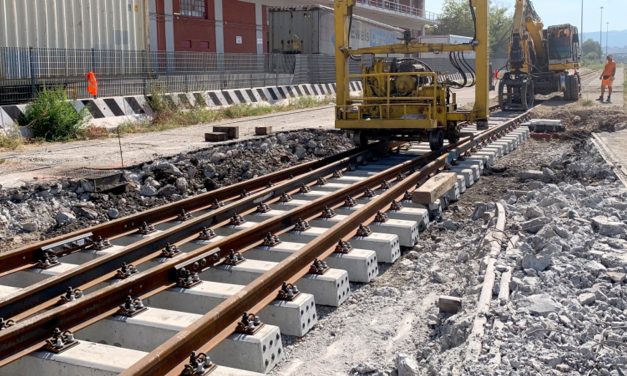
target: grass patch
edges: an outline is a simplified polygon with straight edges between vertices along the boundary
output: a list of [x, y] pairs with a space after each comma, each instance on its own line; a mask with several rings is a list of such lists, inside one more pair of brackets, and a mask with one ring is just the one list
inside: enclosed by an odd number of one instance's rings
[[221, 109], [210, 109], [199, 106], [190, 109], [180, 110], [167, 101], [161, 93], [154, 92], [148, 97], [153, 111], [153, 120], [145, 122], [125, 122], [118, 127], [120, 134], [141, 133], [158, 131], [200, 124], [207, 124], [223, 120], [235, 119], [254, 116], [259, 116], [288, 111], [317, 107], [333, 103], [335, 99], [331, 97], [320, 98], [312, 97], [300, 97], [283, 104], [278, 105], [260, 104], [256, 105], [250, 104], [237, 104]]
[[24, 117], [20, 120], [20, 124], [28, 127], [32, 130], [34, 138], [39, 138], [49, 141], [63, 141], [75, 139], [80, 135], [81, 129], [83, 127], [87, 109], [77, 112], [69, 102], [66, 94], [64, 90], [60, 88], [54, 89], [45, 89], [39, 92], [34, 100], [26, 109]]
[[21, 135], [16, 131], [10, 131], [6, 133], [0, 132], [0, 150], [5, 149], [11, 150], [15, 150], [23, 144], [23, 139]]
[[595, 102], [590, 99], [581, 99], [581, 106], [584, 107], [589, 107], [593, 106], [594, 103]]
[[598, 60], [583, 60], [581, 64], [581, 66], [593, 71], [600, 70], [604, 69], [605, 64], [605, 60], [602, 62]]
[[92, 125], [84, 128], [79, 131], [80, 138], [87, 139], [98, 139], [107, 138], [109, 135], [109, 131], [104, 127]]

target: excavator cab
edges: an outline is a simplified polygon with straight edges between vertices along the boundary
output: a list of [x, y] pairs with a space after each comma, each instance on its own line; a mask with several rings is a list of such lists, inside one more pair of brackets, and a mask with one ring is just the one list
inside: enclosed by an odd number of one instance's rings
[[581, 55], [580, 50], [579, 35], [577, 27], [567, 24], [562, 25], [550, 26], [546, 31], [548, 43], [549, 63], [551, 69], [559, 69], [555, 65], [578, 63]]

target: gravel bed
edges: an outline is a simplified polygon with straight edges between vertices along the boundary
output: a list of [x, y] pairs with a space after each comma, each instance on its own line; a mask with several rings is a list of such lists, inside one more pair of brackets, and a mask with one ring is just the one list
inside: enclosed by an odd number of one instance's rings
[[325, 157], [352, 148], [352, 143], [340, 133], [320, 130], [304, 130], [302, 131], [280, 133], [264, 138], [245, 141], [232, 145], [215, 147], [147, 162], [125, 171], [124, 176], [128, 182], [127, 191], [121, 194], [105, 193], [95, 193], [92, 184], [85, 180], [63, 180], [53, 183], [27, 185], [20, 188], [0, 189], [0, 252], [30, 242], [68, 232], [199, 194], [227, 185], [279, 170], [306, 161]]
[[[627, 334], [625, 327], [627, 287], [624, 280], [627, 267], [627, 193], [589, 141], [562, 140], [549, 142], [529, 140], [514, 152], [500, 160], [422, 235], [417, 247], [408, 251], [395, 264], [386, 267], [375, 281], [367, 285], [352, 284], [353, 292], [348, 301], [337, 309], [319, 308], [320, 323], [304, 338], [284, 337], [286, 359], [272, 373], [276, 375], [320, 375], [333, 369], [333, 374], [368, 375], [621, 375], [625, 373]], [[507, 210], [506, 239], [519, 238], [517, 245], [501, 252], [497, 265], [496, 282], [479, 361], [466, 361], [466, 351], [485, 272], [484, 258], [490, 249], [483, 240], [493, 222], [496, 201], [502, 203]], [[463, 309], [454, 315], [440, 313], [437, 302], [441, 295], [460, 297]], [[511, 297], [502, 303], [497, 299], [502, 272], [512, 269]], [[538, 170], [533, 179], [529, 179], [528, 169]]]

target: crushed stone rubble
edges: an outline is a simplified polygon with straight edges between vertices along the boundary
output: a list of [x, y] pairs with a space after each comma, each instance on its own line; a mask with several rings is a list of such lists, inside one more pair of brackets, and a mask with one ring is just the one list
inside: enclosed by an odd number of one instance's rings
[[244, 141], [231, 145], [219, 146], [144, 163], [123, 173], [128, 183], [126, 193], [119, 194], [94, 192], [94, 187], [86, 180], [62, 180], [52, 183], [32, 184], [12, 189], [0, 189], [0, 251], [5, 251], [20, 244], [56, 235], [103, 222], [212, 190], [310, 160], [327, 156], [352, 148], [352, 143], [340, 133], [317, 130], [278, 133], [269, 137]]
[[624, 375], [627, 369], [627, 287], [625, 280], [627, 269], [627, 192], [589, 141], [575, 145], [576, 153], [568, 154], [553, 162], [550, 167], [554, 176], [527, 181], [527, 192], [511, 192], [505, 199], [507, 214], [507, 236], [519, 235], [518, 244], [501, 253], [497, 265], [497, 284], [500, 280], [498, 271], [512, 270], [511, 293], [508, 301], [493, 301], [479, 362], [468, 364], [464, 373], [472, 374], [531, 375], [567, 374], [572, 375]]
[[[336, 373], [357, 376], [474, 375], [603, 375], [618, 376], [626, 374], [627, 348], [627, 193], [590, 141], [565, 141], [546, 153], [548, 143], [531, 140], [518, 150], [503, 158], [470, 189], [421, 235], [418, 245], [367, 285], [351, 284], [352, 294], [346, 303], [336, 309], [319, 307], [319, 324], [304, 338], [284, 337], [286, 360], [272, 371], [273, 375], [320, 375], [332, 368]], [[468, 343], [475, 319], [490, 247], [483, 239], [496, 222], [495, 203], [497, 199], [506, 209], [505, 241], [495, 263], [496, 278], [479, 356], [476, 360], [468, 359]], [[438, 299], [443, 296], [461, 299], [461, 309], [453, 314], [438, 309]], [[501, 277], [510, 275], [508, 295], [500, 297]], [[535, 165], [540, 174], [531, 177], [526, 169]]]

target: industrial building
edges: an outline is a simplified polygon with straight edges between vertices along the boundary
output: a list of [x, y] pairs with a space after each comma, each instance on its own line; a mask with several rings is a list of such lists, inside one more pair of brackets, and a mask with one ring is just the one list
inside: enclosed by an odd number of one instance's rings
[[[313, 1], [309, 0], [144, 0], [0, 0], [0, 47], [87, 49], [143, 50], [158, 51], [193, 51], [223, 53], [254, 53], [261, 54], [269, 52], [270, 26], [268, 12], [270, 7], [289, 7], [333, 4], [330, 0]], [[425, 11], [424, 0], [361, 0], [356, 11], [357, 15], [390, 25], [413, 30], [418, 34], [434, 15]]]

